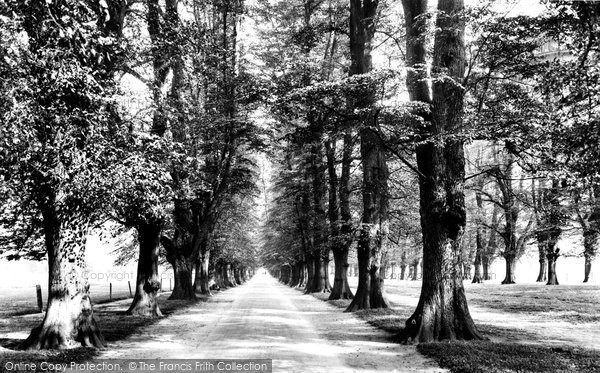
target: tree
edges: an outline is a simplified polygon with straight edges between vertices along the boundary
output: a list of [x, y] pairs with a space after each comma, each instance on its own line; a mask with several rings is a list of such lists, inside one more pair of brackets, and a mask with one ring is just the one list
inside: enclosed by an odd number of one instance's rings
[[573, 193], [574, 207], [577, 220], [581, 227], [584, 241], [584, 277], [583, 282], [585, 283], [589, 281], [592, 268], [592, 263], [596, 256], [600, 234], [600, 228], [599, 224], [600, 216], [600, 204], [598, 203], [600, 191], [598, 187], [594, 185], [585, 184], [581, 191], [577, 188]]
[[460, 0], [439, 2], [431, 70], [434, 78], [430, 95], [427, 79], [426, 42], [428, 38], [424, 25], [427, 9], [427, 2], [422, 0], [403, 0], [407, 38], [406, 44], [407, 86], [411, 100], [425, 103], [431, 107], [431, 112], [424, 110], [419, 113], [424, 121], [420, 126], [421, 142], [416, 152], [419, 175], [421, 219], [423, 238], [423, 282], [419, 302], [414, 313], [407, 321], [401, 340], [415, 340], [421, 342], [446, 339], [482, 339], [481, 334], [477, 330], [469, 313], [462, 281], [462, 264], [460, 260], [460, 243], [464, 230], [466, 219], [464, 195], [464, 159], [463, 140], [456, 132], [462, 127], [464, 91], [461, 84], [464, 78], [465, 67], [464, 25], [461, 16], [464, 3]]
[[12, 105], [2, 104], [2, 134], [3, 148], [8, 149], [0, 162], [7, 195], [21, 194], [28, 203], [18, 208], [32, 209], [26, 216], [35, 216], [43, 235], [49, 268], [48, 306], [43, 321], [22, 344], [24, 349], [70, 348], [78, 345], [100, 347], [106, 345], [95, 319], [87, 281], [84, 255], [86, 238], [90, 228], [101, 219], [108, 192], [101, 187], [103, 176], [113, 160], [111, 150], [110, 115], [107, 96], [115, 89], [111, 74], [106, 72], [118, 48], [113, 38], [104, 36], [98, 26], [107, 21], [98, 15], [97, 8], [81, 3], [62, 1], [49, 3], [27, 2], [10, 5], [14, 20], [14, 31], [27, 33], [26, 41], [10, 40], [17, 51], [8, 55], [1, 68], [10, 67], [2, 73], [8, 78], [2, 86], [14, 100]]
[[[381, 142], [377, 127], [377, 120], [376, 113], [372, 112], [375, 101], [375, 94], [374, 87], [368, 83], [352, 99], [351, 104], [355, 111], [364, 111], [365, 115], [360, 124], [360, 151], [362, 163], [363, 181], [362, 191], [363, 205], [362, 218], [357, 247], [357, 253], [359, 268], [359, 284], [353, 300], [345, 311], [351, 311], [374, 308], [388, 308], [388, 303], [384, 295], [383, 280], [380, 276], [379, 270], [381, 265], [381, 250], [389, 231], [388, 198], [388, 179], [389, 175], [385, 149]], [[364, 0], [351, 0], [350, 5], [350, 53], [351, 59], [350, 76], [368, 74], [372, 69], [372, 60], [371, 53], [373, 40], [375, 32], [378, 1]]]

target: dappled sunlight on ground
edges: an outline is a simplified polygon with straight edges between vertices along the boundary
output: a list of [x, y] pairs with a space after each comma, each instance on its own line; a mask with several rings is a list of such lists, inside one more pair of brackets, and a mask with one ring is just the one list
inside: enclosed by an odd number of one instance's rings
[[208, 300], [176, 313], [141, 332], [114, 344], [100, 358], [214, 358], [223, 359], [232, 358], [273, 359], [274, 372], [364, 372], [387, 371], [409, 372], [414, 371], [442, 372], [433, 362], [419, 354], [413, 346], [403, 346], [392, 342], [390, 334], [368, 325], [351, 314], [342, 313], [339, 309], [280, 284], [266, 275], [258, 275], [248, 283], [219, 294]]
[[[492, 341], [557, 346], [566, 346], [600, 349], [600, 286], [591, 284], [548, 286], [542, 283], [535, 283], [508, 285], [502, 285], [494, 283], [476, 284], [465, 282], [465, 291], [468, 299], [470, 312], [474, 320]], [[417, 305], [421, 287], [421, 281], [385, 280], [386, 294], [394, 307], [407, 319]], [[357, 278], [349, 278], [351, 288], [356, 289]]]

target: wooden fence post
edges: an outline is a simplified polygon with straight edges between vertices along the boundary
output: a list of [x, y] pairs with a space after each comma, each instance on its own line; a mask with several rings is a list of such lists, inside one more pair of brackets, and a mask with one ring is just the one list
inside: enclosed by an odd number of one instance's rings
[[37, 300], [38, 310], [41, 314], [43, 311], [43, 303], [41, 286], [39, 284], [37, 285], [36, 286], [36, 290]]

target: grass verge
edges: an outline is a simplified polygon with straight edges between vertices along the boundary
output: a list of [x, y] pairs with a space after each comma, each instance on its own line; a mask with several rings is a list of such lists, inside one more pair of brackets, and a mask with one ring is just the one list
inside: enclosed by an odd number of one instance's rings
[[[436, 361], [440, 367], [445, 368], [455, 373], [491, 373], [508, 372], [531, 373], [561, 373], [572, 372], [591, 373], [600, 372], [600, 351], [580, 348], [560, 348], [545, 346], [543, 341], [536, 340], [538, 336], [525, 330], [516, 331], [512, 329], [485, 325], [478, 325], [480, 332], [495, 341], [460, 341], [425, 343], [417, 345], [417, 350], [424, 355]], [[385, 309], [363, 310], [355, 312], [356, 316], [373, 326], [396, 335], [402, 331], [406, 320], [411, 314], [413, 309], [403, 306], [393, 305], [393, 308]], [[350, 304], [351, 300], [328, 300], [329, 294], [323, 293], [315, 293], [311, 296], [344, 310]]]
[[[83, 363], [99, 355], [103, 351], [98, 349], [81, 347], [65, 350], [21, 351], [17, 350], [22, 339], [0, 339], [0, 372], [5, 371], [8, 362], [21, 362], [29, 364], [35, 364], [35, 369], [26, 371], [35, 372], [47, 372], [39, 365], [43, 362], [58, 364]], [[148, 317], [125, 315], [124, 312], [130, 303], [114, 301], [112, 303], [96, 304], [95, 314], [105, 339], [109, 345], [138, 332], [143, 328], [156, 323], [165, 318]], [[165, 298], [160, 300], [160, 308], [164, 316], [168, 317], [177, 311], [185, 309], [206, 300], [200, 296], [198, 301], [172, 301]], [[25, 316], [29, 326], [39, 324], [43, 314]], [[17, 321], [17, 316], [13, 320], [15, 326], [22, 330], [24, 322]], [[2, 329], [6, 329], [5, 325]]]

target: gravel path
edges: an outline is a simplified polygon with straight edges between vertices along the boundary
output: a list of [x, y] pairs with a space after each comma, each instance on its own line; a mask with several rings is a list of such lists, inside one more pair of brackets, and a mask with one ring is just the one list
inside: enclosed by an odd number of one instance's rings
[[208, 301], [178, 312], [137, 334], [111, 346], [99, 358], [163, 358], [226, 359], [230, 358], [273, 359], [273, 372], [445, 372], [432, 361], [419, 354], [413, 346], [400, 345], [390, 341], [390, 335], [365, 323], [351, 314], [343, 313], [337, 308], [278, 283], [274, 278], [264, 274], [258, 274], [247, 283], [216, 295]]

